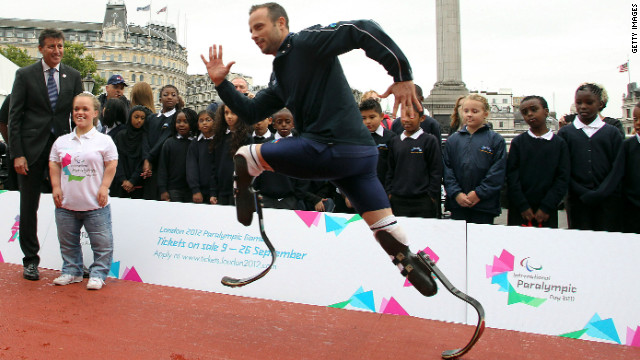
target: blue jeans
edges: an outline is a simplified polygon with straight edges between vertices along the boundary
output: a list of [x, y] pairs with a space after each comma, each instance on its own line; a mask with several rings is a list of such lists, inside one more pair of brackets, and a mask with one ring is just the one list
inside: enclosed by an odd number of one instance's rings
[[96, 277], [105, 280], [111, 267], [113, 254], [113, 240], [110, 204], [103, 208], [87, 211], [74, 211], [61, 208], [55, 208], [55, 216], [61, 253], [63, 261], [62, 273], [77, 276], [83, 276], [83, 257], [80, 239], [80, 232], [83, 225], [88, 235], [94, 256], [94, 260], [90, 267], [90, 277]]

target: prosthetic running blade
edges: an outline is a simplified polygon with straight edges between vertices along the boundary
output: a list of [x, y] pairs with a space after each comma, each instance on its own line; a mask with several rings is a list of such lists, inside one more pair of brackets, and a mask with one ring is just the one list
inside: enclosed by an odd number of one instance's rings
[[269, 272], [276, 260], [276, 251], [273, 245], [268, 238], [264, 229], [264, 222], [262, 210], [261, 198], [259, 194], [259, 191], [250, 186], [248, 191], [253, 192], [255, 208], [258, 216], [260, 232], [263, 240], [271, 253], [271, 262], [268, 267], [258, 274], [253, 276], [241, 279], [233, 278], [228, 276], [224, 276], [221, 281], [222, 284], [229, 287], [240, 287], [251, 283], [263, 277]]
[[430, 258], [428, 255], [421, 251], [417, 255], [445, 287], [450, 292], [455, 296], [472, 306], [478, 314], [478, 322], [474, 333], [472, 337], [464, 347], [457, 349], [444, 351], [442, 354], [442, 359], [455, 359], [460, 357], [469, 351], [475, 344], [483, 333], [485, 326], [485, 313], [481, 304], [475, 299], [454, 287], [448, 279]]

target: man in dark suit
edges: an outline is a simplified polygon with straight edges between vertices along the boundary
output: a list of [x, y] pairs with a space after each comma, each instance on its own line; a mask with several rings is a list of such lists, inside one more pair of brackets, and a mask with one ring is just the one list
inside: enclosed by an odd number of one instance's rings
[[40, 246], [37, 236], [37, 213], [43, 181], [47, 174], [49, 153], [53, 143], [58, 136], [69, 133], [71, 129], [70, 116], [73, 98], [82, 91], [81, 74], [73, 68], [60, 64], [64, 51], [64, 36], [61, 31], [54, 29], [44, 29], [40, 34], [38, 48], [42, 55], [42, 59], [33, 64], [17, 70], [12, 91], [9, 115], [9, 134], [11, 155], [18, 178], [20, 193], [20, 245], [24, 255], [23, 262], [24, 267], [23, 278], [30, 280], [39, 280], [38, 264], [40, 260], [38, 254]]

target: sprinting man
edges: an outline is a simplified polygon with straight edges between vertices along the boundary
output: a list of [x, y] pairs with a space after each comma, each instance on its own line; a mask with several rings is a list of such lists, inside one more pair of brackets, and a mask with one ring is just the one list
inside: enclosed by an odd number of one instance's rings
[[349, 198], [354, 207], [370, 227], [379, 243], [418, 291], [429, 297], [438, 291], [430, 271], [409, 248], [409, 240], [392, 213], [387, 195], [376, 174], [378, 151], [368, 129], [364, 125], [358, 108], [339, 62], [337, 56], [353, 49], [362, 48], [368, 57], [380, 63], [393, 78], [394, 82], [381, 97], [394, 96], [394, 115], [401, 106], [411, 117], [415, 116], [413, 105], [422, 110], [412, 79], [412, 72], [406, 57], [385, 32], [373, 21], [338, 22], [325, 27], [314, 26], [296, 33], [289, 33], [288, 17], [283, 7], [275, 3], [251, 6], [249, 22], [252, 39], [264, 54], [274, 55], [273, 70], [268, 88], [260, 92], [252, 100], [238, 93], [231, 82], [225, 80], [234, 62], [223, 63], [221, 46], [210, 46], [208, 59], [202, 56], [203, 61], [220, 97], [239, 117], [250, 123], [256, 123], [285, 106], [291, 111], [300, 136], [281, 139], [277, 142], [250, 145], [241, 147], [234, 157], [236, 177], [236, 204], [239, 221], [247, 226], [251, 223], [254, 209], [253, 194], [248, 190], [252, 179], [265, 170], [273, 171], [297, 178], [316, 180], [329, 180]]

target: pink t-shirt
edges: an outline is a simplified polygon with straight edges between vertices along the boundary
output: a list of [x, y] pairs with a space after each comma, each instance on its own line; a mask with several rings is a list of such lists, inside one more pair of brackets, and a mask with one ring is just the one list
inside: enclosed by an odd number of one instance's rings
[[75, 211], [88, 211], [100, 208], [97, 198], [98, 191], [102, 183], [105, 167], [104, 162], [118, 159], [117, 149], [111, 137], [98, 132], [94, 127], [89, 132], [77, 137], [75, 130], [70, 133], [60, 137], [53, 144], [49, 160], [61, 164], [61, 187], [63, 195], [62, 208]]

